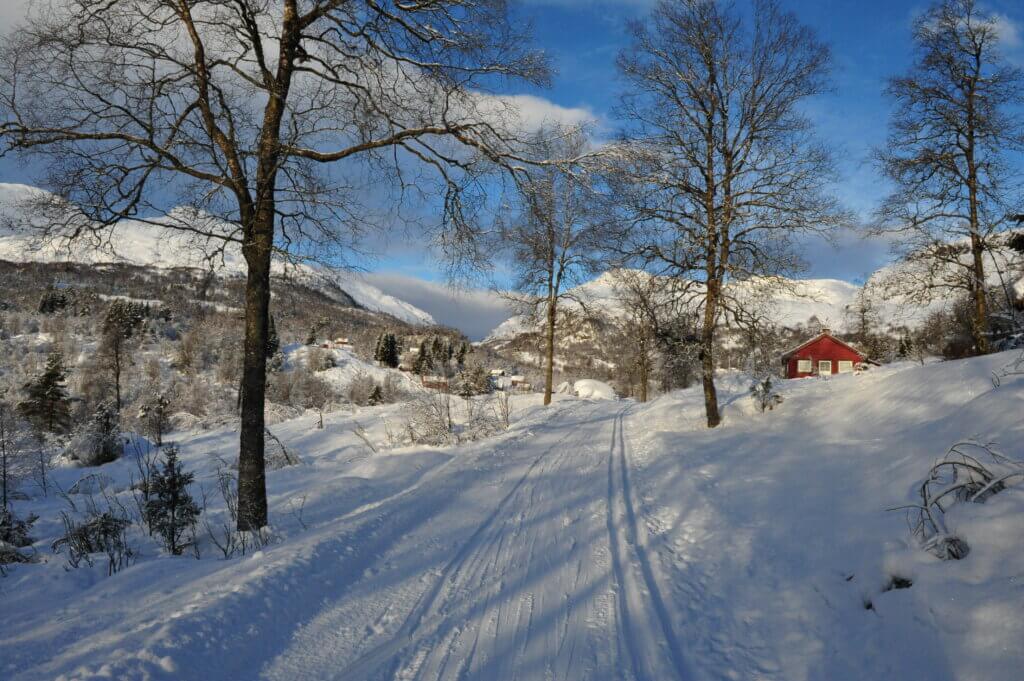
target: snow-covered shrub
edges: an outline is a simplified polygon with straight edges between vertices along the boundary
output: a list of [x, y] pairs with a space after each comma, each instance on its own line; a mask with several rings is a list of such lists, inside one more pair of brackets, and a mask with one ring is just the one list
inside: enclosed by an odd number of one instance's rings
[[498, 391], [493, 398], [494, 402], [494, 409], [499, 422], [506, 431], [511, 426], [512, 405], [511, 394], [505, 391]]
[[159, 447], [163, 445], [163, 437], [170, 428], [170, 419], [172, 411], [170, 398], [167, 394], [160, 392], [152, 392], [140, 405], [137, 416], [142, 433], [153, 440], [154, 444]]
[[950, 534], [945, 521], [946, 514], [956, 503], [983, 503], [992, 496], [1008, 488], [1011, 484], [1024, 480], [1024, 462], [1014, 461], [994, 451], [990, 445], [973, 442], [960, 442], [951, 447], [942, 459], [932, 466], [927, 477], [919, 488], [920, 503], [897, 507], [890, 510], [905, 510], [911, 531], [925, 549], [943, 560], [964, 558], [970, 550], [965, 539]]
[[[371, 375], [365, 372], [359, 371], [354, 374], [346, 389], [346, 397], [348, 401], [359, 406], [367, 406], [370, 402], [370, 397], [379, 386]], [[383, 398], [382, 393], [379, 397]]]
[[265, 465], [268, 470], [278, 470], [290, 466], [299, 465], [303, 462], [298, 456], [290, 450], [267, 428], [265, 431]]
[[132, 522], [128, 512], [115, 497], [104, 495], [102, 507], [92, 495], [86, 498], [83, 514], [78, 515], [78, 508], [69, 497], [65, 497], [71, 508], [60, 513], [64, 531], [51, 545], [53, 552], [66, 554], [68, 567], [77, 568], [84, 564], [92, 567], [94, 554], [102, 554], [107, 557], [108, 575], [112, 575], [135, 561], [136, 552], [129, 542], [127, 534]]
[[[200, 509], [190, 494], [188, 488], [195, 478], [193, 473], [184, 471], [178, 459], [177, 447], [171, 446], [164, 450], [162, 463], [153, 472], [149, 482], [148, 499], [144, 506], [145, 519], [150, 530], [160, 536], [166, 549], [173, 555], [180, 555], [185, 549], [194, 544], [194, 530]], [[191, 540], [185, 539], [188, 534], [192, 536]]]
[[492, 393], [494, 389], [489, 372], [482, 365], [474, 363], [456, 376], [452, 383], [452, 389], [455, 394], [467, 399], [474, 396]]
[[452, 398], [450, 394], [441, 392], [432, 391], [427, 394], [421, 396], [409, 403], [409, 416], [407, 426], [410, 442], [432, 445], [443, 445], [455, 442], [455, 424], [452, 411]]
[[98, 406], [92, 418], [72, 439], [66, 451], [69, 457], [87, 466], [98, 466], [116, 460], [122, 454], [123, 445], [117, 412], [111, 402], [105, 401]]
[[208, 539], [221, 553], [224, 559], [229, 559], [239, 555], [244, 555], [251, 550], [258, 550], [271, 542], [274, 538], [269, 529], [264, 527], [254, 531], [240, 531], [236, 530], [238, 513], [237, 476], [230, 466], [224, 461], [218, 458], [219, 464], [216, 471], [217, 490], [224, 504], [223, 510], [215, 511], [209, 508], [209, 496], [206, 490], [202, 490], [202, 503], [200, 517]]
[[775, 392], [771, 377], [766, 376], [763, 380], [756, 382], [751, 386], [750, 391], [751, 396], [760, 412], [764, 412], [767, 410], [772, 410], [777, 406], [782, 403], [783, 398]]
[[457, 440], [462, 441], [471, 441], [489, 437], [504, 429], [504, 426], [494, 403], [489, 399], [469, 399], [465, 401], [466, 407], [466, 422], [457, 432]]
[[13, 514], [13, 510], [0, 508], [0, 543], [6, 544], [16, 548], [21, 548], [31, 545], [34, 541], [30, 535], [32, 526], [39, 517], [31, 514], [22, 520]]

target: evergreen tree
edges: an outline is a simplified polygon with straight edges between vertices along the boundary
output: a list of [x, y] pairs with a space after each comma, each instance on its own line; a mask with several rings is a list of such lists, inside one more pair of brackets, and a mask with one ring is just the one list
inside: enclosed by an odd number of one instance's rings
[[68, 431], [70, 423], [69, 397], [66, 388], [66, 376], [62, 357], [58, 352], [49, 355], [43, 374], [26, 385], [27, 398], [18, 405], [19, 411], [38, 431], [56, 433]]
[[465, 364], [466, 357], [470, 349], [469, 345], [466, 341], [462, 341], [456, 354], [456, 361], [458, 366], [460, 370], [464, 368]]
[[385, 341], [387, 334], [381, 332], [376, 339], [375, 348], [373, 357], [374, 361], [382, 365], [384, 364], [385, 350]]
[[53, 314], [66, 308], [68, 304], [67, 296], [61, 291], [56, 290], [51, 287], [48, 287], [41, 298], [38, 308], [38, 311], [43, 314]]
[[400, 362], [400, 350], [397, 338], [394, 333], [389, 332], [383, 336], [382, 357], [382, 365], [392, 368], [397, 368]]
[[367, 400], [367, 404], [371, 406], [381, 405], [384, 401], [384, 398], [381, 386], [379, 385], [375, 385]]
[[194, 473], [184, 471], [177, 457], [177, 447], [169, 446], [164, 452], [164, 459], [160, 468], [153, 473], [149, 487], [149, 499], [145, 504], [145, 519], [150, 529], [162, 538], [166, 549], [173, 555], [179, 555], [191, 544], [184, 540], [186, 532], [193, 528], [200, 513], [200, 509], [188, 491], [188, 485], [194, 481]]
[[426, 340], [422, 340], [420, 345], [418, 354], [414, 366], [414, 373], [421, 376], [434, 369], [434, 363], [431, 354], [430, 349], [427, 344]]

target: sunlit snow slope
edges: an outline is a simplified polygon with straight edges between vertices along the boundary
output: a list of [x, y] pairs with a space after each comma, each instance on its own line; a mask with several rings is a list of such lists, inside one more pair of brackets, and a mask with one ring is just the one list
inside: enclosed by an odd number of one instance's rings
[[[198, 240], [183, 232], [174, 232], [146, 222], [132, 220], [124, 221], [103, 234], [100, 241], [88, 239], [69, 246], [63, 243], [39, 243], [39, 230], [33, 228], [31, 217], [24, 214], [23, 202], [26, 196], [39, 190], [24, 185], [0, 184], [0, 259], [21, 262], [42, 262], [65, 261], [93, 264], [113, 262], [167, 268], [181, 267], [207, 269], [213, 267], [219, 275], [240, 276], [245, 273], [245, 262], [238, 247], [233, 245], [211, 258], [213, 250], [219, 243]], [[340, 288], [361, 306], [373, 311], [385, 313], [414, 324], [433, 324], [434, 320], [428, 313], [377, 288], [356, 273], [303, 264], [286, 267], [281, 263], [275, 263], [275, 271], [314, 288], [320, 285], [329, 295], [331, 285]]]

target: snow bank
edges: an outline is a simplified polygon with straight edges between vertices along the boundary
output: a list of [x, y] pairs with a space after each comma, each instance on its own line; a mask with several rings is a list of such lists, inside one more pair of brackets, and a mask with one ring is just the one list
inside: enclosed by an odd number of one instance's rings
[[672, 620], [693, 665], [692, 679], [719, 679], [725, 663], [736, 678], [860, 680], [865, 679], [960, 679], [976, 681], [1012, 681], [1024, 666], [1024, 591], [1015, 586], [1024, 572], [1024, 484], [1004, 491], [982, 504], [962, 504], [949, 512], [950, 530], [968, 542], [972, 552], [962, 561], [941, 561], [921, 549], [909, 534], [903, 513], [885, 509], [917, 501], [915, 491], [933, 463], [954, 443], [967, 438], [996, 442], [1003, 455], [1024, 460], [1024, 376], [993, 389], [990, 376], [1020, 351], [974, 359], [921, 366], [909, 363], [823, 380], [780, 381], [776, 387], [786, 400], [780, 409], [762, 414], [751, 411], [741, 378], [722, 376], [723, 425], [707, 430], [699, 388], [674, 393], [634, 409], [627, 421], [639, 495], [645, 499], [648, 541], [658, 555], [659, 577], [677, 597]]
[[614, 389], [606, 383], [593, 379], [582, 379], [575, 382], [573, 386], [573, 394], [582, 399], [599, 400], [613, 400], [617, 399]]

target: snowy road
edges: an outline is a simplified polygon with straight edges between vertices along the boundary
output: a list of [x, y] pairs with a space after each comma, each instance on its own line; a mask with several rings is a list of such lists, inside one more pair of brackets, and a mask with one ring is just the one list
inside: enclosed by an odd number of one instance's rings
[[377, 546], [385, 547], [361, 580], [297, 632], [288, 647], [262, 670], [270, 679], [646, 679], [663, 681], [685, 678], [684, 659], [638, 528], [639, 512], [630, 487], [628, 446], [621, 403], [594, 403], [574, 407], [554, 424], [507, 453], [481, 454], [471, 474], [448, 473], [375, 510], [378, 515], [367, 521]]

